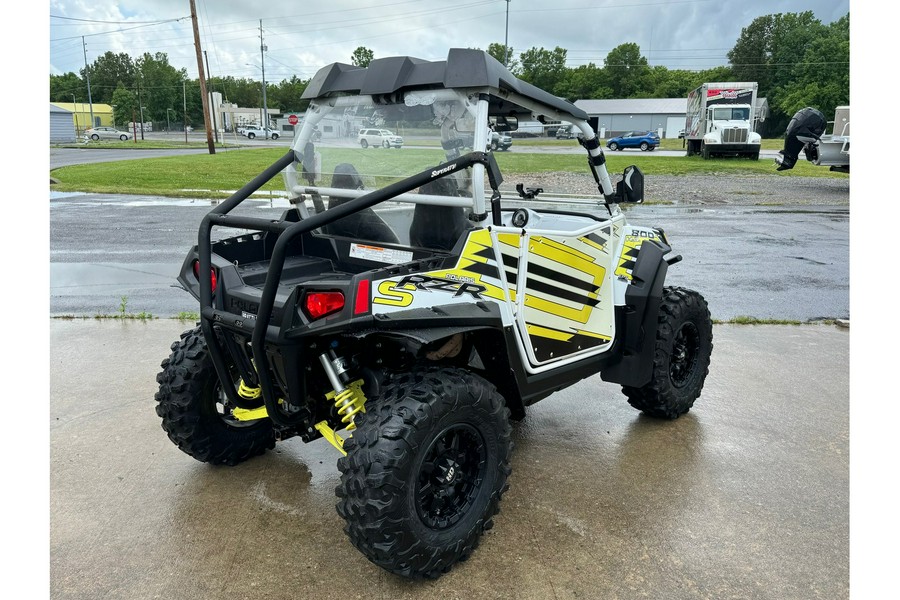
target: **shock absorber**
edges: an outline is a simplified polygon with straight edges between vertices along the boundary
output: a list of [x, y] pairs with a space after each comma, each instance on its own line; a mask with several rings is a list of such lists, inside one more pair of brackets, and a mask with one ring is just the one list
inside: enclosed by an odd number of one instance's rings
[[[350, 432], [356, 428], [355, 417], [359, 412], [365, 412], [365, 406], [366, 398], [362, 390], [364, 381], [360, 379], [350, 382], [349, 378], [347, 361], [339, 356], [332, 349], [320, 355], [319, 360], [334, 390], [326, 394], [326, 399], [333, 401], [345, 430]], [[343, 454], [346, 455], [343, 446], [345, 439], [340, 436], [328, 424], [326, 420], [322, 420], [314, 426], [323, 436]]]

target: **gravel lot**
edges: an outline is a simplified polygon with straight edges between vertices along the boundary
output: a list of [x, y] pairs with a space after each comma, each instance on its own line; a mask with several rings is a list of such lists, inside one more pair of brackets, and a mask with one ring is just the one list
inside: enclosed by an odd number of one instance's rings
[[[850, 176], [839, 178], [799, 177], [774, 175], [740, 176], [724, 176], [692, 175], [680, 176], [645, 174], [645, 200], [649, 203], [667, 203], [683, 205], [772, 205], [777, 206], [808, 205], [840, 206], [849, 204]], [[508, 190], [514, 193], [516, 183], [524, 183], [526, 187], [542, 187], [546, 193], [583, 194], [593, 195], [597, 193], [596, 185], [589, 174], [577, 174], [558, 172], [527, 178], [518, 175], [510, 177], [503, 185], [504, 194]], [[619, 174], [613, 174], [613, 182], [618, 179]]]

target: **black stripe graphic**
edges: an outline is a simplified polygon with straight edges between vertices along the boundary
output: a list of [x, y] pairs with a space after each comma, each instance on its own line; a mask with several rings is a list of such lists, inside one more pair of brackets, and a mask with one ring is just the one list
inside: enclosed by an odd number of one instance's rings
[[609, 343], [608, 340], [604, 340], [596, 337], [579, 334], [575, 334], [567, 341], [557, 340], [550, 338], [545, 338], [535, 335], [530, 335], [530, 341], [536, 358], [540, 363], [550, 359], [563, 357], [589, 348], [593, 348], [599, 346]]
[[579, 304], [586, 305], [590, 307], [596, 306], [601, 301], [598, 299], [592, 299], [586, 296], [533, 279], [530, 279], [526, 286], [526, 292], [540, 292], [546, 294], [551, 297], [551, 303], [553, 298], [561, 298]]
[[599, 288], [591, 282], [585, 281], [538, 264], [529, 262], [527, 271], [531, 275], [537, 275], [550, 279], [559, 283], [583, 290], [589, 293], [596, 293]]
[[465, 271], [476, 273], [490, 278], [499, 279], [499, 275], [497, 267], [495, 265], [476, 262], [465, 268]]
[[[608, 237], [602, 237], [594, 233], [587, 235], [587, 239], [601, 246], [605, 246], [608, 240]], [[608, 235], [608, 230], [603, 232]]]

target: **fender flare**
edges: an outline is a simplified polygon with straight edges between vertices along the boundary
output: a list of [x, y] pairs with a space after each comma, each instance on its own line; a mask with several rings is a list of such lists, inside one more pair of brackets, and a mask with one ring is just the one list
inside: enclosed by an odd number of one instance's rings
[[606, 381], [634, 387], [641, 387], [651, 380], [658, 325], [658, 317], [666, 275], [669, 264], [664, 257], [672, 248], [658, 241], [649, 240], [642, 243], [632, 274], [632, 280], [625, 293], [626, 308], [623, 326], [625, 330], [616, 333], [623, 340], [622, 355], [619, 361], [601, 370], [601, 378]]

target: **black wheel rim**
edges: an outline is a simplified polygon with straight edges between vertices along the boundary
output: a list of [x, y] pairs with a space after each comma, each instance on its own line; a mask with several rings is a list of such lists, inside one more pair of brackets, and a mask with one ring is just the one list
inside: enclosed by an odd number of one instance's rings
[[689, 322], [683, 324], [675, 335], [670, 364], [670, 377], [674, 387], [682, 387], [688, 383], [695, 369], [699, 355], [700, 341], [699, 331], [694, 323]]
[[448, 529], [460, 521], [469, 511], [481, 490], [486, 472], [487, 450], [483, 436], [469, 424], [454, 424], [437, 435], [426, 452], [417, 477], [415, 493], [416, 506], [419, 517], [426, 526], [438, 530]]

